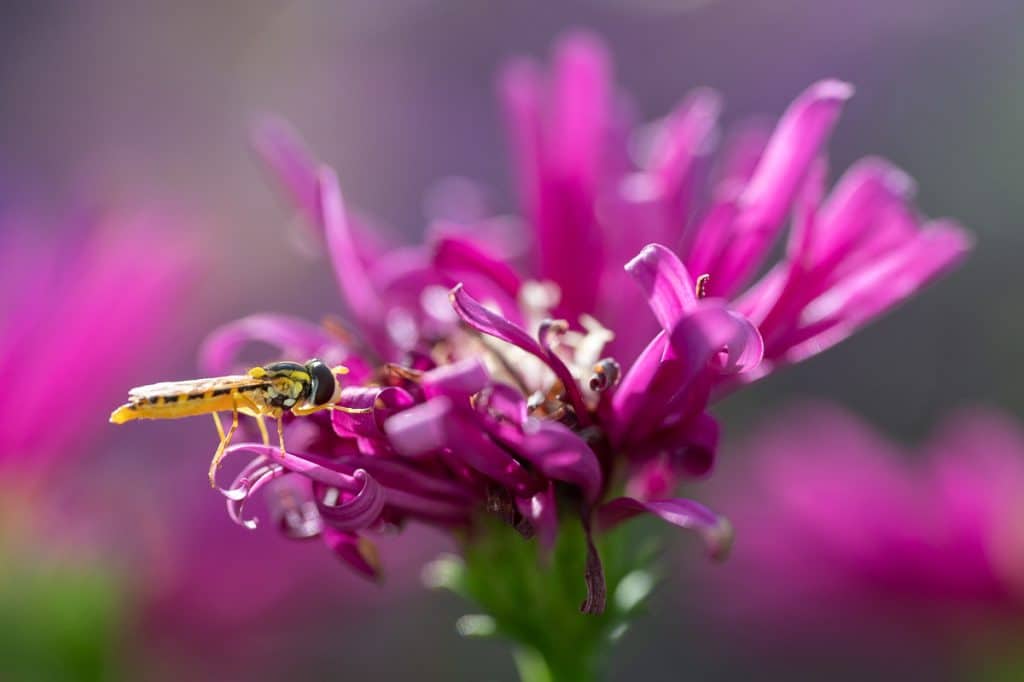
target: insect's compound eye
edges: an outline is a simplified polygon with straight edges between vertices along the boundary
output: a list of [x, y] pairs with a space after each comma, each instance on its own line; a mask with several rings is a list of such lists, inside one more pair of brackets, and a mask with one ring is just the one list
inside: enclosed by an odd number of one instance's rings
[[315, 405], [325, 405], [331, 401], [334, 395], [336, 388], [336, 379], [331, 369], [321, 361], [317, 360], [312, 360], [305, 366], [312, 377], [312, 403]]

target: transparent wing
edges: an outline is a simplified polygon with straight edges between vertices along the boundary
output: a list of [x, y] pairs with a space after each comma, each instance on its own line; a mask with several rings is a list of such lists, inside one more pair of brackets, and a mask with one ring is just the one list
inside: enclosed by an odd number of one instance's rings
[[212, 390], [237, 388], [256, 384], [261, 385], [265, 382], [247, 375], [231, 375], [227, 376], [180, 381], [164, 382], [141, 386], [129, 390], [129, 399], [144, 399], [161, 396], [175, 396], [185, 394], [201, 394]]

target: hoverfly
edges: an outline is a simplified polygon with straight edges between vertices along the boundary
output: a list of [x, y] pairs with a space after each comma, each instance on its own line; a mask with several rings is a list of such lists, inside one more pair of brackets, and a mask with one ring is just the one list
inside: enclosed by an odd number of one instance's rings
[[[292, 362], [278, 362], [252, 368], [246, 374], [152, 384], [130, 389], [128, 402], [114, 410], [110, 417], [110, 423], [120, 424], [137, 419], [174, 419], [212, 413], [220, 440], [210, 466], [209, 474], [212, 487], [216, 472], [239, 425], [239, 413], [255, 417], [265, 444], [270, 443], [263, 417], [276, 418], [280, 450], [285, 453], [282, 416], [286, 410], [299, 417], [322, 410], [337, 408], [341, 387], [336, 375], [349, 372], [343, 365], [331, 368], [319, 360], [313, 359], [303, 364]], [[231, 426], [225, 431], [219, 415], [220, 411], [232, 412]]]

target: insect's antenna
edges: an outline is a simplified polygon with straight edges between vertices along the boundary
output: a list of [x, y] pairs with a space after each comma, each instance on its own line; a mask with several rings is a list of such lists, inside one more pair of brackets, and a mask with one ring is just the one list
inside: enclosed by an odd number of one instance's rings
[[349, 373], [349, 369], [342, 365], [338, 365], [331, 368], [332, 373], [344, 375]]

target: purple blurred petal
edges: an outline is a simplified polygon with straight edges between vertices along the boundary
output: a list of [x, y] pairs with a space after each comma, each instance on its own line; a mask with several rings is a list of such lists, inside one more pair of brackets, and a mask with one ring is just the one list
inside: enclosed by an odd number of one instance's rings
[[522, 425], [521, 430], [505, 430], [500, 433], [506, 445], [548, 478], [565, 482], [580, 488], [588, 502], [594, 502], [600, 496], [602, 485], [602, 473], [600, 465], [594, 452], [578, 435], [560, 423], [529, 418]]
[[482, 390], [490, 382], [490, 377], [483, 363], [478, 358], [470, 358], [450, 365], [444, 365], [423, 374], [420, 383], [425, 397], [429, 399], [441, 395], [448, 395], [453, 397], [468, 398]]
[[339, 342], [322, 328], [303, 319], [287, 315], [269, 314], [258, 314], [245, 317], [221, 326], [208, 335], [200, 351], [200, 365], [204, 371], [214, 374], [229, 374], [238, 368], [238, 353], [247, 344], [254, 342], [266, 343], [279, 350], [280, 356], [302, 359], [319, 357], [329, 363], [341, 362], [345, 354]]
[[253, 145], [268, 166], [292, 195], [307, 219], [310, 225], [319, 227], [321, 223], [318, 195], [317, 164], [292, 126], [282, 119], [268, 117], [254, 126], [252, 133]]

